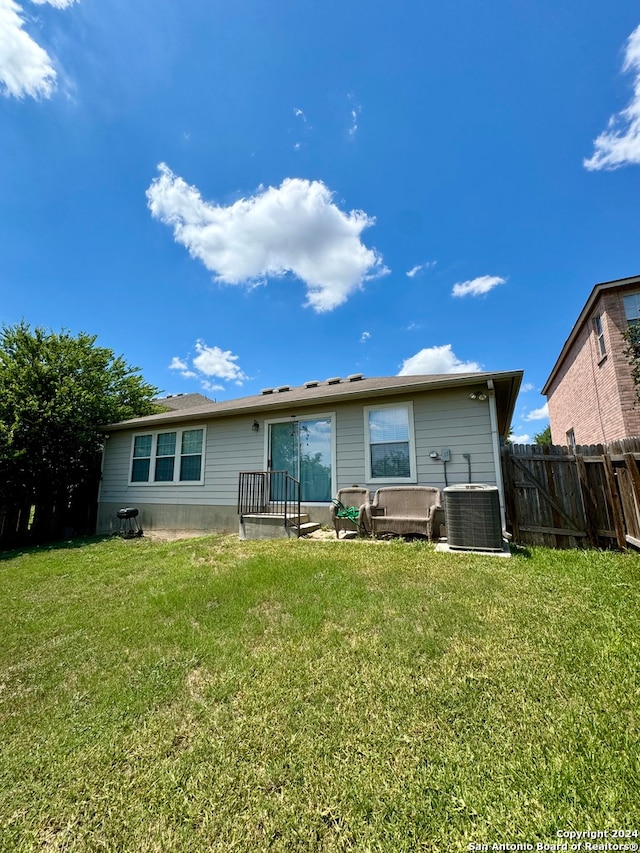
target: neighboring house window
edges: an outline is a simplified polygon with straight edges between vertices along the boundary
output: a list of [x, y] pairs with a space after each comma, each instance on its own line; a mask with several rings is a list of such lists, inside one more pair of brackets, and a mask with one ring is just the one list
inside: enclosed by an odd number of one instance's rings
[[629, 324], [637, 322], [640, 320], [640, 292], [638, 292], [624, 296], [623, 301], [626, 318]]
[[131, 483], [201, 483], [203, 478], [204, 427], [134, 435], [131, 469]]
[[602, 319], [601, 315], [596, 315], [593, 319], [593, 323], [598, 343], [599, 353], [599, 358], [603, 358], [607, 355]]
[[415, 451], [413, 433], [413, 409], [411, 403], [405, 404], [365, 408], [366, 462], [366, 472], [367, 480], [378, 480], [388, 482], [415, 482]]
[[574, 429], [572, 428], [566, 432], [567, 444], [570, 449], [574, 451], [576, 447], [576, 443]]

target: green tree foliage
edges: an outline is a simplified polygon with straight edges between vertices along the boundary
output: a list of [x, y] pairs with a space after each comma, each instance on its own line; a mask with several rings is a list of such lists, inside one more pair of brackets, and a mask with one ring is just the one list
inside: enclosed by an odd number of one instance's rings
[[75, 489], [95, 477], [99, 467], [102, 444], [101, 425], [158, 411], [153, 401], [158, 389], [144, 382], [137, 369], [128, 365], [110, 349], [96, 346], [96, 337], [84, 333], [74, 336], [65, 331], [57, 333], [40, 328], [31, 329], [25, 322], [10, 327], [4, 326], [0, 334], [0, 502], [39, 507], [68, 504]]
[[550, 424], [545, 429], [538, 433], [534, 434], [533, 439], [534, 443], [540, 445], [551, 445], [552, 443]]
[[629, 325], [623, 334], [626, 346], [623, 352], [629, 363], [637, 395], [640, 397], [640, 323], [634, 322]]

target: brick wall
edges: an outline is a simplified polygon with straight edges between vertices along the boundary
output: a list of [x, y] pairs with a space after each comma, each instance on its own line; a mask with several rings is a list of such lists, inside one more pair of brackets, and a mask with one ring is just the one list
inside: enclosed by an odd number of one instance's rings
[[[624, 342], [622, 336], [626, 323], [621, 292], [616, 290], [602, 292], [583, 325], [548, 391], [548, 402], [553, 444], [567, 444], [567, 432], [573, 428], [576, 444], [598, 444], [625, 437], [640, 435], [640, 409], [627, 360], [623, 353]], [[607, 354], [601, 357], [593, 320], [599, 313], [601, 317]]]

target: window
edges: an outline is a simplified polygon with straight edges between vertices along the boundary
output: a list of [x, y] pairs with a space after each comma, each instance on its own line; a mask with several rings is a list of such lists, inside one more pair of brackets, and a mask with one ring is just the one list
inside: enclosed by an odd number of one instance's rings
[[[334, 469], [333, 420], [332, 415], [328, 416], [296, 420], [289, 419], [285, 422], [274, 422], [269, 425], [269, 469], [274, 470], [286, 470], [289, 474], [300, 482], [302, 500], [306, 502], [329, 502], [334, 492], [332, 473]], [[271, 495], [275, 500], [280, 497]]]
[[603, 358], [607, 355], [602, 319], [601, 315], [596, 315], [593, 319], [593, 323], [598, 345], [599, 357]]
[[629, 324], [637, 322], [640, 320], [640, 292], [638, 292], [623, 296], [623, 301], [626, 318]]
[[566, 432], [567, 444], [569, 448], [572, 452], [575, 451], [576, 445], [575, 435], [573, 427]]
[[144, 434], [134, 436], [131, 469], [131, 483], [201, 483], [203, 479], [203, 462], [204, 428], [196, 428]]
[[387, 482], [415, 482], [415, 451], [413, 437], [413, 412], [411, 404], [396, 405], [365, 408], [365, 430], [367, 446], [366, 467], [367, 480], [383, 480]]
[[149, 478], [150, 463], [152, 447], [152, 435], [135, 436], [134, 443], [133, 458], [131, 478], [132, 482], [146, 482]]

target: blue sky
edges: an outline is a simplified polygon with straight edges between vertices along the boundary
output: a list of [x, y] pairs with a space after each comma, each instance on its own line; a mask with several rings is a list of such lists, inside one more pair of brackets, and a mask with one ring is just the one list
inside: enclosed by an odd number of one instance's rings
[[392, 4], [371, 0], [233, 0], [0, 0], [0, 321], [93, 333], [166, 393], [202, 392], [219, 401], [259, 392], [260, 388], [359, 372], [369, 376], [473, 370], [525, 370], [512, 429], [522, 441], [548, 424], [540, 390], [594, 283], [640, 274], [640, 8], [633, 2], [488, 0], [406, 0]]

